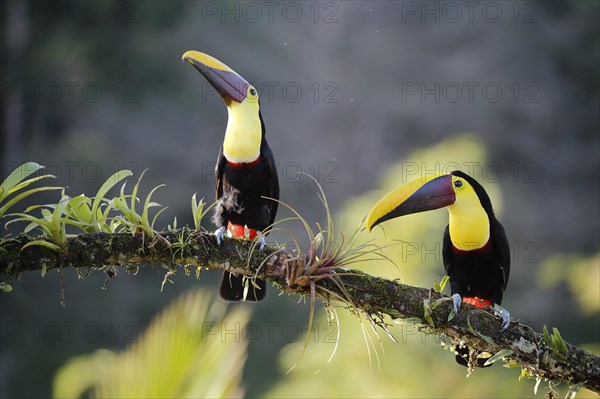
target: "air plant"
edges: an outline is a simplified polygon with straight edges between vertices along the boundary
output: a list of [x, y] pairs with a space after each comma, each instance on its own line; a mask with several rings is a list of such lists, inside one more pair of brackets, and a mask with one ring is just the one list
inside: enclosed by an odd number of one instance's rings
[[[16, 222], [29, 222], [24, 231], [26, 233], [36, 228], [40, 228], [49, 241], [42, 239], [32, 241], [23, 246], [23, 249], [30, 246], [42, 246], [61, 253], [67, 253], [66, 215], [65, 217], [66, 208], [71, 198], [63, 194], [61, 199], [58, 204], [40, 205], [31, 206], [25, 210], [25, 213], [17, 213], [9, 215], [17, 217], [5, 224], [7, 225]], [[30, 214], [31, 211], [40, 208], [42, 217], [36, 217]]]
[[67, 223], [77, 227], [85, 233], [105, 232], [110, 233], [115, 231], [116, 223], [109, 218], [109, 214], [112, 209], [112, 201], [104, 196], [117, 184], [124, 179], [134, 174], [129, 170], [120, 170], [108, 178], [98, 191], [94, 197], [90, 198], [82, 194], [71, 199], [67, 207], [67, 214], [68, 216]]
[[198, 202], [196, 198], [196, 193], [194, 193], [191, 200], [192, 214], [196, 233], [202, 231], [201, 223], [203, 219], [208, 213], [216, 204], [214, 201], [210, 206], [206, 207], [206, 201], [202, 197]]
[[139, 201], [137, 194], [141, 181], [146, 171], [144, 170], [134, 186], [131, 194], [126, 196], [125, 192], [126, 182], [122, 185], [119, 197], [112, 198], [111, 205], [121, 213], [113, 219], [123, 227], [122, 230], [130, 232], [134, 234], [142, 233], [145, 238], [153, 239], [160, 235], [155, 235], [154, 225], [159, 215], [168, 208], [163, 207], [159, 210], [150, 222], [149, 211], [151, 207], [161, 207], [159, 204], [150, 200], [155, 191], [164, 186], [164, 184], [154, 187], [147, 196], [143, 204], [141, 214], [136, 209], [136, 202]]
[[[307, 348], [314, 321], [314, 316], [317, 296], [324, 300], [330, 321], [335, 320], [338, 325], [338, 341], [325, 365], [330, 363], [336, 351], [339, 340], [339, 322], [335, 310], [330, 303], [332, 299], [344, 303], [359, 318], [365, 339], [370, 341], [370, 345], [374, 346], [372, 339], [364, 327], [361, 315], [365, 315], [374, 327], [378, 326], [382, 328], [391, 336], [385, 325], [364, 312], [356, 304], [341, 277], [356, 275], [347, 268], [354, 264], [372, 260], [390, 260], [381, 252], [382, 248], [374, 244], [372, 240], [365, 243], [358, 243], [359, 236], [364, 229], [364, 221], [356, 228], [348, 241], [343, 234], [334, 224], [329, 205], [321, 185], [312, 176], [308, 175], [318, 187], [318, 196], [325, 210], [327, 223], [324, 227], [317, 222], [314, 230], [310, 225], [294, 208], [284, 202], [273, 199], [291, 211], [296, 216], [279, 221], [275, 225], [291, 220], [297, 220], [301, 222], [309, 239], [308, 249], [304, 252], [295, 234], [283, 229], [279, 229], [288, 233], [295, 248], [293, 257], [286, 257], [281, 273], [285, 273], [285, 279], [288, 290], [310, 295], [310, 306], [308, 326], [308, 333], [305, 340], [303, 349], [298, 359], [288, 372], [292, 371], [300, 361]], [[330, 289], [327, 285], [333, 285], [337, 290]]]

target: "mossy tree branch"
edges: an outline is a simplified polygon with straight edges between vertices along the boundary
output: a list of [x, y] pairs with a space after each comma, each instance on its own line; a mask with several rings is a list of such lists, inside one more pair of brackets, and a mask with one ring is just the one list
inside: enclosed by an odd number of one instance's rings
[[[474, 349], [494, 354], [504, 350], [506, 361], [518, 364], [534, 376], [566, 383], [600, 393], [600, 358], [565, 342], [566, 350], [559, 350], [548, 343], [548, 339], [528, 326], [514, 321], [507, 330], [500, 332], [501, 320], [489, 312], [464, 304], [460, 312], [449, 321], [452, 305], [448, 298], [430, 289], [411, 286], [372, 276], [360, 271], [343, 269], [330, 269], [327, 277], [313, 280], [322, 289], [316, 291], [323, 300], [346, 298], [352, 306], [362, 311], [374, 320], [382, 320], [385, 314], [392, 319], [419, 318], [427, 328], [438, 334], [443, 334], [455, 343], [461, 342]], [[146, 264], [157, 265], [173, 270], [179, 267], [225, 270], [249, 276], [258, 276], [269, 281], [285, 292], [310, 296], [311, 290], [306, 278], [290, 281], [290, 269], [300, 265], [296, 251], [282, 247], [267, 246], [260, 254], [251, 241], [227, 239], [219, 247], [212, 234], [195, 232], [187, 228], [161, 234], [150, 240], [141, 235], [100, 233], [80, 235], [68, 239], [66, 253], [59, 253], [42, 246], [23, 247], [35, 239], [25, 235], [0, 241], [0, 279], [6, 282], [18, 278], [22, 272], [69, 267], [99, 269], [118, 267], [134, 269]]]

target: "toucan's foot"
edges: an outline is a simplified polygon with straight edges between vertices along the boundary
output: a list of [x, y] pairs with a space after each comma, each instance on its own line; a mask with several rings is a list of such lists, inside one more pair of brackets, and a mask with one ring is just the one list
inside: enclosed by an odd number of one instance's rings
[[221, 245], [222, 242], [226, 231], [226, 227], [221, 227], [214, 231], [214, 233], [217, 243], [217, 245]]
[[262, 252], [266, 244], [265, 238], [261, 231], [258, 231], [257, 229], [256, 233], [258, 238], [259, 247], [259, 251]]
[[510, 313], [505, 309], [499, 305], [498, 304], [494, 304], [493, 308], [494, 314], [502, 318], [503, 322], [502, 323], [502, 327], [501, 331], [503, 331], [509, 327], [510, 323]]
[[462, 302], [462, 298], [461, 298], [460, 294], [457, 293], [452, 295], [452, 299], [454, 308], [454, 313], [457, 314], [459, 310], [460, 306]]

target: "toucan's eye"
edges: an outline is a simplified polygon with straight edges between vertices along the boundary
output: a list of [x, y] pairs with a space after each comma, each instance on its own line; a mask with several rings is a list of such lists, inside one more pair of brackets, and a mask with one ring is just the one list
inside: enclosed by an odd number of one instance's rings
[[257, 95], [256, 94], [256, 90], [253, 88], [250, 89], [250, 94], [253, 96]]
[[461, 180], [457, 180], [454, 182], [454, 186], [457, 188], [461, 188], [463, 186], [463, 182]]

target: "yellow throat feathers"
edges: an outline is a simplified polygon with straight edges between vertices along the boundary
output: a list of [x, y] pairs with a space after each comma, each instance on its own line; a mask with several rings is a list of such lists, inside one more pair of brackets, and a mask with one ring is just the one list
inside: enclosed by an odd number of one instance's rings
[[245, 99], [241, 104], [232, 100], [228, 106], [228, 122], [223, 147], [223, 151], [224, 155], [228, 161], [238, 163], [248, 163], [254, 161], [259, 157], [262, 135], [262, 130], [259, 115], [259, 106], [257, 101], [247, 101], [250, 99]]
[[[449, 218], [449, 226], [451, 241], [456, 248], [466, 251], [482, 248], [488, 241], [490, 236], [490, 224], [488, 216], [472, 186], [463, 180], [463, 185], [460, 189], [455, 189], [456, 199], [455, 203], [448, 206]], [[453, 177], [453, 181], [461, 178]]]

